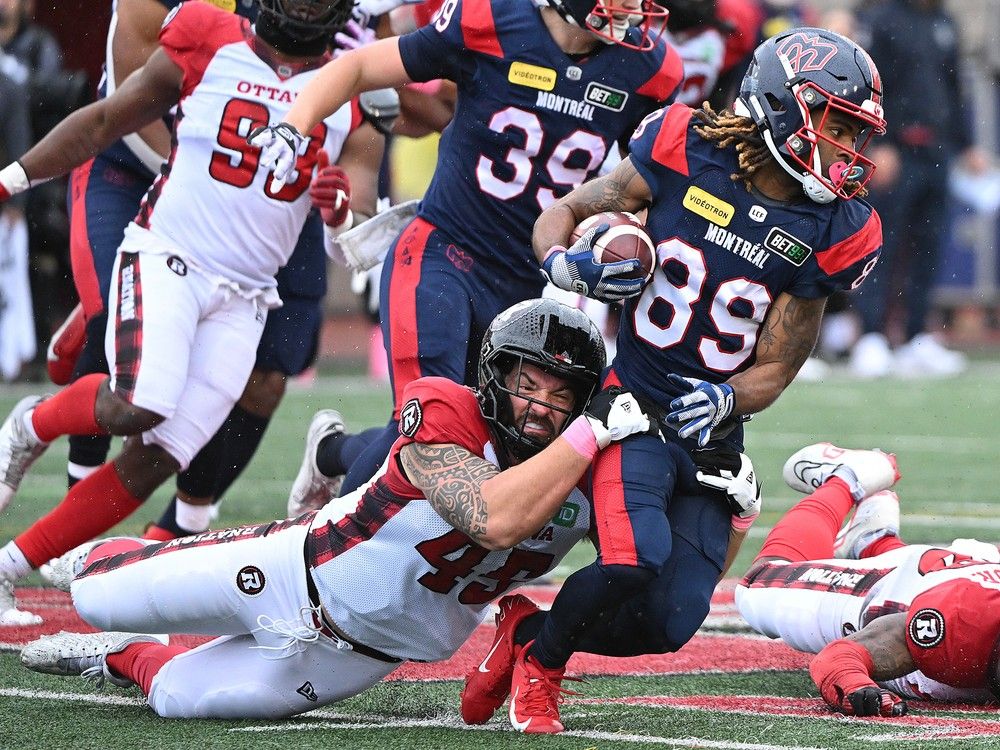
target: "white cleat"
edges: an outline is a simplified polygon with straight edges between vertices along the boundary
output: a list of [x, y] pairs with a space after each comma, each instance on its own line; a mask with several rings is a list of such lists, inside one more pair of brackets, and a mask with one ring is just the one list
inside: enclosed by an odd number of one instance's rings
[[882, 490], [864, 499], [857, 504], [853, 517], [836, 537], [833, 550], [835, 559], [859, 559], [864, 550], [876, 540], [886, 536], [899, 536], [900, 524], [900, 514], [899, 499], [895, 492], [888, 490]]
[[89, 541], [81, 544], [39, 568], [39, 572], [43, 579], [60, 591], [69, 592], [73, 580], [82, 570], [88, 556], [94, 548], [107, 542], [127, 537], [110, 537]]
[[37, 396], [28, 396], [19, 401], [0, 428], [0, 512], [4, 509], [13, 498], [27, 470], [38, 457], [44, 452], [48, 445], [40, 441], [29, 433], [23, 422], [25, 414], [34, 409], [44, 398]]
[[17, 609], [13, 582], [0, 575], [0, 627], [18, 627], [38, 625], [42, 623], [42, 618], [34, 613]]
[[787, 460], [783, 468], [783, 478], [792, 489], [807, 494], [812, 493], [831, 477], [837, 468], [844, 466], [852, 470], [860, 485], [861, 494], [854, 496], [858, 502], [862, 498], [892, 487], [900, 477], [894, 454], [888, 454], [879, 450], [847, 449], [840, 448], [830, 443], [817, 443], [800, 449]]
[[287, 518], [294, 518], [308, 511], [321, 508], [337, 495], [343, 480], [343, 476], [327, 477], [319, 471], [316, 462], [316, 456], [319, 444], [323, 438], [335, 434], [343, 433], [345, 428], [341, 414], [337, 410], [327, 409], [315, 412], [307, 432], [305, 450], [303, 460], [290, 492], [287, 507]]
[[128, 687], [134, 684], [132, 680], [115, 675], [108, 670], [106, 662], [107, 655], [118, 653], [131, 644], [144, 642], [165, 644], [169, 641], [167, 636], [117, 632], [102, 632], [87, 634], [62, 631], [54, 635], [43, 637], [28, 644], [22, 650], [20, 658], [23, 666], [35, 672], [65, 676], [80, 675], [95, 682], [99, 688], [106, 680], [119, 687]]

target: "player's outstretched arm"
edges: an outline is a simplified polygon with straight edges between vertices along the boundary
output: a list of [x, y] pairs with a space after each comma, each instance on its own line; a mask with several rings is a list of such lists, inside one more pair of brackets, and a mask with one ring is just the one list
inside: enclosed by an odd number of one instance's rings
[[907, 711], [906, 703], [895, 694], [875, 684], [876, 680], [890, 680], [913, 672], [918, 668], [909, 653], [905, 642], [906, 612], [877, 618], [856, 633], [830, 643], [819, 652], [810, 665], [810, 674], [826, 702], [834, 709], [851, 715], [868, 716], [899, 716]]
[[0, 197], [22, 191], [33, 185], [64, 174], [98, 154], [120, 138], [165, 115], [179, 99], [183, 71], [159, 48], [144, 67], [132, 74], [112, 96], [77, 110], [61, 122], [19, 160], [0, 171]]
[[818, 339], [826, 298], [804, 299], [783, 292], [773, 305], [760, 329], [755, 362], [750, 368], [733, 376], [727, 382], [735, 391], [735, 414], [749, 414], [757, 412], [773, 403], [791, 382], [814, 348]]
[[551, 444], [527, 460], [502, 471], [493, 464], [458, 445], [411, 443], [401, 449], [399, 455], [403, 470], [412, 484], [423, 492], [429, 503], [443, 519], [487, 549], [509, 549], [534, 534], [552, 518], [588, 468], [597, 452], [610, 444], [638, 434], [660, 435], [656, 423], [629, 392], [613, 386], [592, 397], [584, 414], [576, 418]]
[[351, 208], [354, 213], [354, 224], [357, 225], [375, 214], [378, 197], [378, 177], [385, 146], [385, 138], [371, 125], [366, 123], [356, 129], [348, 136], [337, 163], [348, 176], [351, 186]]

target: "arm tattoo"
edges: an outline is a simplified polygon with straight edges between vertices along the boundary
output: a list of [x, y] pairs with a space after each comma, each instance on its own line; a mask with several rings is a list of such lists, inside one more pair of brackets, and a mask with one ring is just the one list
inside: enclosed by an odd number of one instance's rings
[[[574, 214], [578, 217], [587, 217], [606, 211], [636, 211], [648, 205], [648, 200], [643, 200], [629, 192], [639, 187], [633, 182], [637, 179], [641, 179], [635, 168], [627, 158], [622, 162], [608, 175], [582, 184], [572, 193]], [[635, 205], [638, 199], [642, 205]]]
[[780, 362], [788, 374], [789, 383], [811, 353], [817, 341], [826, 299], [803, 299], [789, 295], [787, 303], [773, 307], [760, 329], [757, 350], [757, 362]]
[[432, 445], [413, 443], [403, 447], [399, 454], [402, 465], [411, 483], [424, 494], [429, 503], [444, 520], [474, 540], [482, 539], [487, 530], [488, 513], [485, 500], [481, 493], [481, 484], [498, 473], [499, 469], [487, 461], [456, 445]]

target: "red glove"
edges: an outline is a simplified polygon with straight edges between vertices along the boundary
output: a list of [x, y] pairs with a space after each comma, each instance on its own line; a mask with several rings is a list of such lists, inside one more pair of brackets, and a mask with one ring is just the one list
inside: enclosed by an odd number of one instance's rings
[[903, 715], [907, 709], [906, 703], [892, 692], [881, 688], [870, 678], [874, 668], [874, 663], [868, 650], [855, 642], [845, 639], [840, 639], [832, 642], [819, 652], [810, 665], [810, 674], [828, 705], [834, 709], [849, 715], [890, 717]]
[[317, 153], [316, 172], [309, 189], [312, 205], [319, 210], [324, 223], [331, 228], [341, 228], [351, 218], [350, 205], [350, 184], [347, 175], [339, 166], [330, 164], [328, 152], [321, 150]]

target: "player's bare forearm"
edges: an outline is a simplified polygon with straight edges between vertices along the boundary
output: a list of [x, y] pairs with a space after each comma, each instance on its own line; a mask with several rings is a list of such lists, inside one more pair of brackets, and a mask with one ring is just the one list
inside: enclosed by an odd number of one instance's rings
[[847, 637], [866, 648], [871, 655], [874, 665], [874, 673], [870, 676], [877, 681], [894, 679], [915, 671], [917, 667], [910, 654], [905, 642], [906, 624], [906, 613], [898, 613], [877, 618], [860, 630]]
[[61, 122], [19, 160], [30, 180], [46, 179], [62, 175], [96, 155], [123, 136], [133, 132], [165, 115], [178, 100], [182, 75], [181, 71], [162, 50], [158, 50], [142, 69], [132, 74], [112, 96], [77, 110]]
[[731, 527], [726, 557], [723, 569], [719, 577], [720, 582], [729, 571], [746, 538], [748, 530], [738, 530]]
[[572, 231], [578, 223], [587, 218], [603, 211], [621, 211], [636, 212], [648, 206], [651, 196], [648, 185], [635, 168], [630, 159], [626, 158], [610, 173], [582, 184], [562, 198], [541, 214], [533, 229], [533, 248], [539, 261], [543, 260], [549, 249], [555, 245], [566, 245]]
[[398, 48], [398, 37], [381, 40], [346, 53], [325, 64], [315, 77], [306, 85], [285, 117], [285, 122], [291, 124], [301, 133], [309, 133], [316, 124], [333, 113], [353, 97], [365, 91], [383, 88], [397, 88], [411, 81], [404, 68]]
[[812, 351], [818, 339], [826, 298], [805, 299], [782, 293], [769, 311], [759, 331], [754, 365], [728, 380], [735, 392], [736, 413], [743, 414], [758, 412], [773, 403], [793, 379]]
[[351, 187], [351, 209], [354, 214], [354, 224], [358, 224], [375, 214], [378, 195], [378, 176], [382, 161], [386, 139], [370, 124], [366, 123], [353, 131], [348, 137], [341, 152], [338, 164], [347, 174]]
[[424, 493], [429, 503], [444, 519], [484, 547], [491, 549], [508, 549], [534, 534], [556, 513], [589, 465], [589, 461], [578, 453], [565, 440], [559, 439], [540, 453], [522, 463], [502, 471], [491, 463], [456, 445], [428, 445], [415, 443], [404, 446], [400, 453], [401, 462], [409, 480]]

